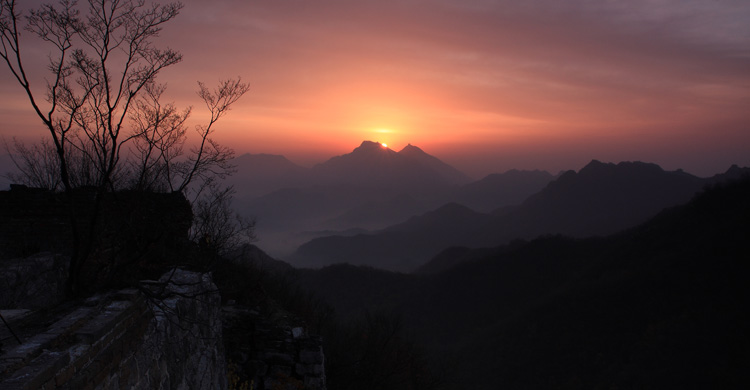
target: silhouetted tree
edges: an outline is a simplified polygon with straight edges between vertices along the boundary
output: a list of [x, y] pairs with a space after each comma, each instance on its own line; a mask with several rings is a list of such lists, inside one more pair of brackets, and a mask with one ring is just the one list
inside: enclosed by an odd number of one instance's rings
[[[158, 49], [154, 43], [164, 24], [176, 17], [183, 6], [179, 3], [147, 4], [145, 0], [89, 0], [82, 6], [71, 0], [60, 0], [53, 4], [44, 4], [23, 14], [15, 0], [0, 0], [0, 56], [25, 93], [32, 108], [48, 131], [50, 141], [37, 146], [28, 147], [16, 141], [12, 145], [18, 167], [30, 184], [38, 184], [54, 189], [60, 187], [69, 193], [78, 186], [96, 187], [96, 211], [103, 193], [127, 187], [143, 190], [165, 190], [180, 191], [196, 204], [207, 194], [216, 194], [216, 180], [232, 172], [231, 159], [234, 152], [211, 139], [216, 123], [250, 87], [239, 79], [222, 81], [214, 91], [199, 82], [198, 94], [210, 112], [209, 123], [195, 127], [199, 140], [186, 154], [184, 146], [187, 138], [186, 122], [191, 109], [180, 111], [171, 104], [161, 103], [165, 87], [155, 82], [160, 71], [181, 61], [181, 54], [171, 49]], [[44, 81], [31, 79], [24, 60], [21, 33], [25, 29], [50, 48], [48, 68], [51, 76]], [[74, 237], [70, 284], [72, 291], [76, 288], [76, 274], [90, 249], [85, 246], [94, 240], [97, 212], [90, 218], [88, 232], [79, 231], [71, 201], [71, 227]], [[45, 85], [43, 97], [38, 91], [40, 84]]]

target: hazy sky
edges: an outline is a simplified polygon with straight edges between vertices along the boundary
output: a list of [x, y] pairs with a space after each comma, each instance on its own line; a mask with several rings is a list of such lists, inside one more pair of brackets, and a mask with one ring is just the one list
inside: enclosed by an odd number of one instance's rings
[[[283, 154], [295, 162], [308, 165], [351, 150], [364, 140], [385, 142], [398, 151], [409, 142], [475, 176], [514, 168], [551, 170], [578, 169], [592, 159], [606, 161], [639, 160], [659, 163], [666, 169], [681, 168], [702, 176], [725, 170], [731, 163], [750, 166], [750, 0], [517, 1], [463, 0], [188, 0], [178, 18], [166, 26], [158, 43], [182, 51], [185, 61], [161, 73], [160, 80], [168, 83], [170, 99], [182, 105], [196, 105], [195, 119], [202, 117], [194, 91], [197, 79], [209, 83], [238, 75], [251, 84], [251, 90], [220, 123], [219, 140], [239, 152]], [[0, 132], [4, 135], [43, 135], [22, 92], [4, 66], [0, 70]], [[42, 61], [48, 49], [36, 45], [26, 52], [30, 61]]]

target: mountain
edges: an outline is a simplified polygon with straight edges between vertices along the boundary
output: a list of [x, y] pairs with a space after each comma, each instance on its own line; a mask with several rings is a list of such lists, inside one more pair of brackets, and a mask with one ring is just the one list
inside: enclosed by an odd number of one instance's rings
[[435, 157], [426, 153], [419, 147], [409, 144], [397, 153], [408, 160], [415, 162], [436, 172], [449, 184], [464, 184], [472, 181], [469, 177], [455, 168], [447, 164]]
[[243, 214], [257, 219], [256, 231], [261, 245], [275, 256], [285, 257], [305, 241], [319, 236], [330, 230], [347, 231], [354, 229], [379, 229], [405, 220], [442, 204], [456, 184], [468, 181], [465, 175], [411, 144], [398, 152], [373, 142], [365, 141], [350, 153], [334, 157], [310, 169], [298, 166], [282, 156], [259, 154], [246, 154], [236, 158], [237, 172], [227, 183], [234, 185], [237, 192], [234, 205]]
[[324, 222], [323, 226], [334, 228], [344, 228], [352, 226], [356, 226], [367, 229], [381, 229], [390, 225], [406, 220], [410, 217], [416, 215], [429, 211], [428, 206], [423, 202], [418, 200], [412, 196], [405, 194], [401, 194], [388, 199], [384, 201], [375, 200], [360, 204], [355, 207], [344, 212], [336, 217]]
[[680, 171], [667, 172], [656, 164], [637, 162], [604, 163], [594, 160], [577, 172], [568, 171], [552, 182], [540, 192], [529, 197], [515, 210], [505, 216], [498, 228], [512, 235], [508, 230], [519, 232], [519, 237], [529, 238], [544, 234], [560, 233], [576, 237], [609, 234], [643, 222], [663, 209], [686, 202], [709, 181]]
[[301, 229], [310, 229], [319, 226], [319, 222], [333, 215], [357, 204], [356, 198], [358, 193], [353, 190], [337, 188], [324, 188], [310, 187], [308, 188], [284, 188], [262, 196], [239, 202], [241, 207], [244, 211], [253, 215], [257, 218], [259, 223], [276, 227], [292, 224], [299, 224]]
[[723, 173], [718, 174], [711, 177], [707, 179], [709, 184], [714, 184], [736, 180], [742, 179], [750, 174], [750, 167], [740, 167], [736, 165], [732, 165], [728, 170]]
[[376, 142], [365, 141], [350, 153], [334, 157], [312, 168], [312, 173], [318, 182], [326, 184], [340, 183], [373, 188], [386, 188], [401, 191], [423, 193], [439, 188], [460, 183], [465, 181], [465, 176], [453, 168], [436, 158], [425, 153], [419, 148], [409, 145], [400, 152], [396, 152]]
[[539, 170], [525, 171], [512, 169], [503, 173], [491, 174], [478, 181], [461, 186], [452, 197], [453, 201], [467, 206], [477, 211], [488, 212], [505, 206], [518, 205], [531, 195], [540, 191], [550, 182], [556, 178], [548, 172]]
[[667, 209], [640, 225], [607, 237], [581, 239], [547, 236], [523, 243], [471, 252], [458, 249], [455, 254], [473, 259], [431, 276], [401, 275], [361, 267], [337, 266], [299, 272], [304, 286], [333, 305], [338, 314], [351, 317], [379, 310], [402, 313], [403, 324], [426, 350], [450, 360], [453, 388], [743, 388], [746, 383], [746, 352], [750, 346], [745, 330], [750, 326], [750, 289], [746, 283], [750, 270], [745, 253], [750, 230], [750, 178], [713, 186], [684, 205]]
[[452, 203], [383, 230], [373, 234], [361, 234], [353, 236], [331, 236], [316, 238], [300, 246], [294, 254], [288, 258], [289, 262], [300, 267], [317, 267], [339, 263], [346, 263], [358, 265], [369, 265], [384, 269], [401, 272], [410, 272], [428, 260], [446, 246], [457, 245], [467, 242], [476, 243], [473, 239], [482, 228], [493, 218], [489, 215], [478, 213], [463, 206]]
[[282, 188], [305, 186], [308, 169], [295, 164], [283, 156], [268, 154], [251, 154], [247, 153], [234, 158], [231, 163], [236, 166], [236, 172], [226, 180], [227, 184], [233, 185], [238, 198], [244, 198], [263, 195]]
[[639, 162], [604, 163], [594, 160], [577, 172], [568, 171], [515, 208], [498, 210], [494, 215], [478, 213], [455, 204], [430, 212], [399, 225], [395, 225], [377, 232], [351, 237], [322, 237], [300, 246], [290, 260], [299, 266], [318, 266], [340, 262], [347, 262], [400, 271], [412, 270], [447, 248], [453, 246], [481, 247], [503, 244], [517, 238], [528, 239], [544, 234], [563, 234], [576, 237], [610, 234], [643, 222], [663, 209], [686, 202], [709, 181], [679, 171], [666, 172], [657, 165]]

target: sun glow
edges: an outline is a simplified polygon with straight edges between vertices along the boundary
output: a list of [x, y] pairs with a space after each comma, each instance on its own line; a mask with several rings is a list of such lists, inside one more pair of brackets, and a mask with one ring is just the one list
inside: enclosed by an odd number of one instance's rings
[[381, 143], [381, 146], [385, 148], [386, 148], [389, 146], [385, 143]]

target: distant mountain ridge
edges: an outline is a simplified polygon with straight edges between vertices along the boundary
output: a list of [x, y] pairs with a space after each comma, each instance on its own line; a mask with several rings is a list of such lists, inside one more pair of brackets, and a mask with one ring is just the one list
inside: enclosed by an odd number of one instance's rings
[[[750, 215], [750, 175], [743, 179], [715, 185], [695, 195], [690, 202], [661, 212], [644, 223], [611, 236], [581, 239], [547, 236], [506, 246], [479, 250], [454, 247], [446, 257], [464, 256], [471, 260], [429, 275], [404, 275], [348, 265], [336, 265], [313, 271], [300, 271], [302, 283], [333, 306], [338, 314], [354, 316], [384, 308], [398, 308], [403, 314], [405, 326], [412, 328], [417, 339], [438, 356], [451, 356], [459, 388], [645, 388], [745, 388], [747, 373], [742, 357], [750, 346], [746, 333], [750, 320], [747, 309], [750, 293], [747, 281], [749, 271], [746, 252]], [[611, 170], [611, 166], [593, 166], [591, 173]]]
[[237, 173], [227, 181], [237, 189], [235, 205], [243, 214], [257, 218], [257, 233], [262, 246], [274, 255], [283, 257], [311, 238], [331, 230], [346, 231], [383, 228], [434, 208], [450, 199], [452, 191], [471, 181], [466, 175], [411, 143], [398, 152], [373, 141], [364, 141], [349, 153], [333, 157], [311, 168], [303, 168], [278, 155], [250, 154], [240, 156], [234, 161], [238, 165]]
[[444, 249], [453, 246], [479, 247], [500, 245], [517, 238], [528, 239], [547, 234], [562, 234], [574, 237], [584, 237], [610, 234], [643, 222], [665, 208], [685, 203], [706, 185], [742, 174], [743, 168], [733, 167], [724, 174], [704, 179], [679, 171], [667, 172], [657, 165], [640, 162], [603, 163], [595, 159], [577, 172], [568, 171], [516, 207], [488, 214], [479, 213], [459, 206], [442, 207], [406, 222], [376, 232], [355, 237], [321, 237], [302, 245], [290, 259], [298, 266], [309, 264], [315, 266], [340, 262], [363, 264], [390, 270], [407, 272], [424, 263]]
[[667, 172], [656, 164], [640, 162], [603, 163], [597, 160], [593, 160], [577, 172], [567, 171], [541, 191], [525, 200], [522, 205], [509, 216], [517, 230], [523, 231], [526, 239], [542, 234], [561, 233], [576, 237], [609, 234], [642, 222], [654, 215], [664, 208], [684, 203], [710, 181], [679, 171]]
[[253, 154], [247, 153], [236, 157], [231, 161], [236, 168], [236, 173], [227, 178], [226, 183], [232, 185], [240, 197], [260, 196], [281, 188], [300, 186], [306, 182], [308, 169], [298, 165], [292, 162], [282, 155], [264, 154]]
[[458, 189], [453, 197], [454, 201], [481, 212], [489, 212], [505, 206], [517, 205], [524, 201], [527, 197], [541, 190], [550, 182], [556, 178], [548, 172], [537, 170], [529, 171], [512, 169], [503, 173], [491, 174], [477, 181], [462, 186]]
[[433, 170], [437, 172], [450, 184], [464, 184], [470, 182], [471, 180], [467, 175], [455, 168], [449, 165], [435, 157], [426, 153], [420, 148], [411, 144], [407, 144], [398, 154]]

